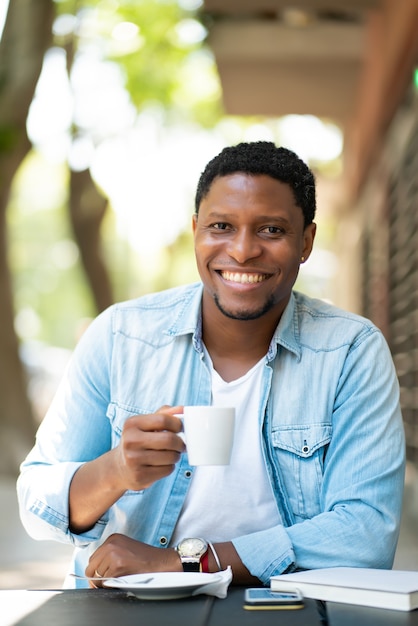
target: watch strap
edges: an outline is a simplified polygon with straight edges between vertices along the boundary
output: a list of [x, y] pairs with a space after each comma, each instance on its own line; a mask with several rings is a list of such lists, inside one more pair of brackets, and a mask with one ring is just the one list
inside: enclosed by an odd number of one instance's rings
[[200, 565], [200, 571], [204, 573], [209, 573], [209, 551], [208, 549], [202, 557], [201, 556]]
[[191, 560], [189, 561], [183, 558], [182, 561], [183, 571], [186, 572], [196, 572], [198, 573], [202, 571], [201, 567], [201, 563], [200, 560]]

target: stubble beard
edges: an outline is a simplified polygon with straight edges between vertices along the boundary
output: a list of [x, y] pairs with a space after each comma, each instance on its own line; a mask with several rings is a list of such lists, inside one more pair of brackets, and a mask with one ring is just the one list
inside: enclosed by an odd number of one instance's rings
[[260, 318], [268, 312], [274, 307], [274, 299], [272, 295], [268, 298], [262, 307], [255, 311], [251, 310], [231, 311], [222, 306], [222, 305], [217, 294], [214, 294], [214, 301], [219, 311], [227, 317], [235, 320], [242, 321], [246, 321], [255, 320]]

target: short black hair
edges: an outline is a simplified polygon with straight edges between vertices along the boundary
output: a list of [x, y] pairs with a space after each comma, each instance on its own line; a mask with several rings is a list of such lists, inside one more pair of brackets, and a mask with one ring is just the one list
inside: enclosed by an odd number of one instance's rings
[[289, 185], [293, 192], [296, 204], [302, 210], [304, 217], [304, 227], [312, 223], [315, 216], [316, 206], [315, 179], [313, 173], [305, 163], [292, 151], [283, 147], [277, 147], [273, 142], [263, 141], [241, 143], [224, 149], [207, 164], [199, 179], [195, 199], [195, 210], [197, 215], [201, 202], [208, 193], [215, 178], [240, 172], [251, 175], [267, 175]]

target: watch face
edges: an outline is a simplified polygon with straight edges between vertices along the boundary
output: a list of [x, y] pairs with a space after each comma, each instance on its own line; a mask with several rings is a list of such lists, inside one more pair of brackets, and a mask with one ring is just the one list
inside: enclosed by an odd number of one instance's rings
[[178, 544], [177, 549], [180, 556], [198, 557], [203, 556], [207, 550], [207, 543], [203, 539], [197, 538], [185, 538]]

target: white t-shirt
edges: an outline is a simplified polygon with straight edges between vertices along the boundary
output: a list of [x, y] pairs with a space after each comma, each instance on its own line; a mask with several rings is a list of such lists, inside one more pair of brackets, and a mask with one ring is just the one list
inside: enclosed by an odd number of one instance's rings
[[258, 419], [264, 358], [242, 377], [230, 382], [225, 382], [213, 368], [207, 352], [206, 357], [211, 366], [212, 376], [212, 405], [217, 406], [234, 406], [236, 410], [235, 434], [230, 466], [196, 466], [190, 487], [170, 545], [176, 545], [182, 538], [198, 536], [214, 542], [228, 541], [234, 538], [272, 527], [281, 523], [281, 519], [268, 477], [263, 457], [260, 428]]

